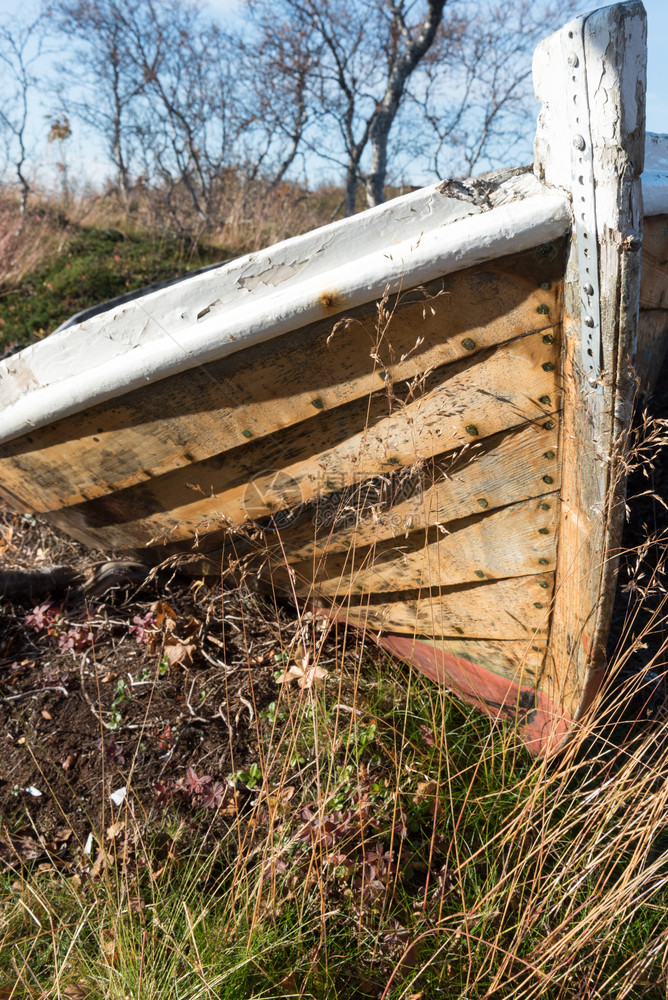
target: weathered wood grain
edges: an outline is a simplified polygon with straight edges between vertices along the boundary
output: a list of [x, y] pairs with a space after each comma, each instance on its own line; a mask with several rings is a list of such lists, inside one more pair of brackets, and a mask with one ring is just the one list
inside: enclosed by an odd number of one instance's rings
[[108, 547], [139, 548], [160, 535], [173, 542], [213, 530], [222, 522], [241, 523], [380, 474], [428, 460], [435, 455], [539, 418], [551, 426], [550, 416], [560, 392], [556, 333], [534, 333], [437, 370], [416, 383], [394, 384], [391, 389], [321, 414], [274, 437], [255, 441], [185, 469], [179, 469], [130, 489], [50, 513], [48, 518], [88, 544], [93, 538]]
[[421, 591], [407, 598], [400, 595], [393, 601], [390, 595], [362, 601], [357, 605], [340, 601], [336, 603], [337, 613], [345, 616], [348, 622], [370, 630], [385, 633], [405, 633], [418, 636], [439, 637], [443, 636], [503, 640], [519, 640], [547, 632], [555, 574], [546, 574], [490, 582], [431, 592]]
[[[568, 262], [564, 324], [564, 396], [562, 456], [562, 497], [558, 563], [550, 644], [555, 666], [554, 691], [569, 716], [577, 718], [592, 697], [604, 659], [615, 580], [615, 558], [623, 517], [623, 467], [619, 459], [633, 396], [632, 363], [635, 353], [640, 285], [640, 241], [642, 234], [640, 175], [643, 167], [644, 131], [645, 14], [641, 3], [634, 2], [605, 8], [575, 22], [540, 46], [535, 63], [537, 92], [548, 107], [541, 115], [542, 131], [536, 143], [538, 169], [549, 182], [578, 190], [571, 160], [573, 148], [592, 142], [596, 228], [599, 258], [602, 376], [594, 387], [587, 382], [581, 355], [582, 287], [588, 276], [579, 272], [576, 245]], [[583, 31], [587, 92], [579, 95], [581, 137], [568, 133], [568, 111], [571, 38]], [[591, 128], [585, 119], [588, 103]]]
[[641, 310], [660, 309], [668, 309], [668, 215], [645, 217], [643, 221], [642, 252], [642, 267], [639, 304]]
[[345, 595], [359, 593], [375, 593], [468, 583], [483, 579], [497, 579], [528, 575], [555, 568], [558, 495], [553, 493], [538, 500], [525, 501], [491, 513], [449, 525], [444, 535], [439, 528], [415, 531], [403, 539], [386, 541], [364, 548], [352, 547], [344, 553], [327, 553], [312, 561], [292, 564], [297, 593], [318, 593], [338, 599]]
[[563, 245], [559, 244], [557, 253], [540, 255], [531, 251], [443, 278], [424, 289], [414, 290], [356, 310], [344, 321], [325, 320], [215, 363], [195, 368], [69, 417], [0, 446], [0, 481], [15, 501], [38, 513], [106, 495], [268, 436], [280, 435], [285, 428], [372, 393], [391, 380], [406, 380], [534, 330], [548, 329], [558, 316]]

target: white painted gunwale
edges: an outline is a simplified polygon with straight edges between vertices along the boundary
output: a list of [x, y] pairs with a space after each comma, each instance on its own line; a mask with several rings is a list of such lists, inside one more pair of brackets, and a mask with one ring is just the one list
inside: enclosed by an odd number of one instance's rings
[[[531, 173], [515, 174], [494, 192], [495, 207], [488, 209], [466, 199], [449, 197], [435, 185], [354, 217], [298, 237], [110, 309], [55, 334], [0, 363], [0, 444], [81, 410], [182, 371], [213, 361], [329, 316], [334, 316], [381, 297], [386, 290], [395, 292], [471, 266], [559, 238], [570, 228], [571, 213], [568, 198], [561, 192], [542, 187]], [[325, 309], [321, 300], [325, 294], [335, 305]]]
[[[388, 290], [392, 292], [561, 237], [571, 228], [571, 208], [568, 196], [557, 188], [543, 186], [530, 172], [512, 176], [495, 191], [493, 209], [444, 194], [439, 183], [368, 211], [238, 259], [113, 308], [55, 334], [0, 363], [0, 443], [169, 376], [212, 361], [379, 298]], [[646, 215], [668, 213], [668, 137], [648, 134], [646, 171], [642, 178]], [[326, 293], [335, 304], [326, 311], [320, 299]]]

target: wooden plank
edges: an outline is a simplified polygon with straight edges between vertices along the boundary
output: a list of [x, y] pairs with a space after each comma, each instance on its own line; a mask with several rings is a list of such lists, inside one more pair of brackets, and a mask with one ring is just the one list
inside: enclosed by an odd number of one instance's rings
[[286, 430], [275, 438], [247, 442], [246, 446], [109, 496], [49, 513], [50, 519], [83, 541], [118, 548], [140, 548], [161, 535], [173, 542], [215, 529], [216, 521], [237, 524], [368, 478], [430, 459], [435, 455], [541, 417], [549, 425], [555, 399], [559, 399], [558, 336], [539, 332], [481, 353], [474, 359], [456, 362], [427, 376], [416, 384], [392, 385], [392, 393], [382, 392], [339, 408]]
[[488, 514], [466, 519], [442, 529], [435, 528], [414, 532], [398, 543], [394, 540], [363, 548], [352, 548], [344, 553], [327, 553], [308, 563], [293, 564], [297, 594], [316, 592], [337, 599], [357, 593], [378, 593], [472, 582], [482, 579], [497, 579], [528, 575], [555, 569], [558, 510], [557, 493], [523, 502]]
[[444, 636], [501, 640], [526, 639], [535, 634], [545, 634], [548, 626], [554, 579], [554, 574], [544, 574], [441, 590], [434, 593], [419, 592], [413, 597], [378, 603], [367, 599], [358, 605], [335, 603], [337, 615], [346, 619], [348, 623], [373, 631], [404, 633], [417, 636], [439, 637]]
[[[291, 563], [313, 558], [327, 552], [340, 552], [406, 536], [412, 531], [470, 516], [484, 509], [491, 510], [551, 491], [560, 485], [561, 464], [558, 458], [559, 414], [551, 413], [548, 418], [489, 438], [464, 450], [435, 457], [434, 462], [385, 479], [380, 483], [359, 486], [360, 498], [354, 504], [343, 494], [326, 495], [301, 509], [295, 523], [280, 529], [278, 539], [270, 524], [262, 543], [270, 550], [277, 547], [284, 559]], [[215, 548], [220, 540], [212, 538], [210, 547]]]
[[651, 395], [656, 387], [657, 381], [661, 373], [668, 346], [668, 309], [655, 308], [650, 310], [641, 310], [639, 315], [638, 336], [638, 342], [635, 366], [635, 372], [638, 380], [640, 392], [645, 395]]
[[407, 380], [533, 330], [549, 329], [559, 312], [562, 243], [554, 255], [538, 255], [532, 251], [454, 274], [429, 285], [353, 311], [345, 321], [325, 320], [215, 363], [192, 369], [69, 417], [0, 446], [0, 482], [25, 508], [39, 513], [102, 496], [245, 444], [247, 440], [280, 434], [282, 429], [371, 393], [391, 381]]
[[641, 392], [649, 395], [653, 392], [665, 358], [668, 345], [668, 216], [645, 217], [643, 227], [642, 266], [637, 350], [635, 368]]
[[[641, 3], [633, 2], [602, 9], [577, 20], [539, 47], [534, 64], [537, 93], [544, 103], [536, 146], [538, 168], [549, 182], [577, 192], [578, 174], [570, 160], [574, 150], [591, 148], [595, 189], [595, 214], [599, 267], [602, 375], [595, 387], [588, 384], [581, 354], [583, 290], [589, 279], [578, 267], [577, 246], [573, 247], [567, 270], [564, 328], [565, 332], [562, 499], [558, 567], [550, 645], [555, 665], [554, 692], [568, 714], [577, 719], [593, 696], [604, 660], [615, 580], [615, 559], [623, 518], [623, 467], [619, 450], [629, 421], [633, 386], [628, 364], [634, 358], [640, 283], [639, 248], [642, 231], [640, 176], [643, 167], [644, 131], [645, 14]], [[586, 77], [586, 88], [578, 95], [579, 133], [568, 131], [571, 92], [573, 37], [579, 32], [583, 38], [584, 64], [578, 72]]]
[[[434, 673], [429, 672], [429, 663], [418, 667], [436, 680], [447, 681], [447, 660], [454, 658], [472, 663], [483, 670], [521, 685], [535, 686], [543, 675], [548, 641], [541, 635], [521, 640], [507, 640], [451, 639], [445, 638], [428, 640], [402, 636], [396, 642], [396, 637], [388, 636], [384, 640], [381, 635], [381, 644], [409, 663], [426, 658], [420, 656], [421, 649], [427, 646], [433, 649]], [[483, 682], [477, 692], [482, 697], [489, 694]], [[444, 662], [439, 670], [441, 655]]]
[[668, 309], [668, 215], [657, 216], [645, 217], [643, 223], [642, 256], [642, 268], [640, 292], [640, 309]]

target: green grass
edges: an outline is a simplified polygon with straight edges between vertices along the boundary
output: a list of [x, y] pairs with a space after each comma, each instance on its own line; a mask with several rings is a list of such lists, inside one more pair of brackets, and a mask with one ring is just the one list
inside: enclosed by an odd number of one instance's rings
[[18, 287], [0, 293], [0, 347], [13, 342], [26, 344], [42, 338], [75, 313], [104, 301], [150, 284], [175, 277], [188, 271], [225, 258], [225, 251], [201, 246], [194, 249], [183, 241], [171, 238], [154, 239], [139, 235], [127, 236], [116, 230], [87, 228], [70, 237], [35, 270], [25, 276]]
[[211, 815], [168, 812], [137, 816], [124, 806], [118, 816], [127, 826], [111, 843], [100, 830], [106, 861], [81, 857], [78, 871], [16, 869], [3, 877], [0, 971], [21, 996], [62, 995], [67, 985], [101, 998], [230, 998], [300, 996], [318, 998], [460, 998], [665, 997], [668, 933], [667, 856], [656, 848], [666, 808], [668, 765], [644, 762], [636, 746], [607, 785], [592, 762], [589, 785], [567, 780], [580, 763], [565, 757], [550, 765], [530, 759], [510, 729], [482, 720], [427, 681], [362, 656], [351, 669], [349, 658], [316, 694], [284, 685], [279, 703], [257, 724], [259, 778], [247, 809], [230, 821], [225, 835], [210, 830]]

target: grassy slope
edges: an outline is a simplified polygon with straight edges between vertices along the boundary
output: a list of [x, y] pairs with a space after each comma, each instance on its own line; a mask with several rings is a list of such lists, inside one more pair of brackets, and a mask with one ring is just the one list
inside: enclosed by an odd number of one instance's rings
[[182, 241], [174, 239], [156, 239], [144, 236], [125, 236], [117, 230], [89, 228], [65, 239], [61, 247], [50, 253], [38, 268], [25, 275], [19, 286], [0, 292], [0, 347], [15, 342], [25, 345], [45, 336], [75, 313], [111, 298], [156, 282], [162, 281], [225, 258], [225, 253], [219, 249], [204, 247], [188, 252]]

